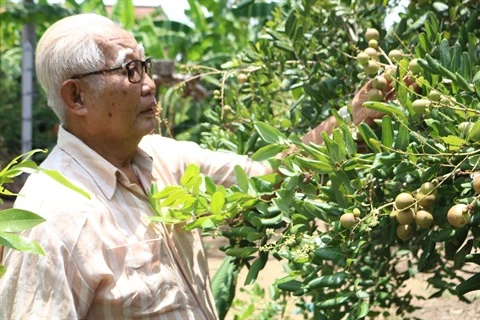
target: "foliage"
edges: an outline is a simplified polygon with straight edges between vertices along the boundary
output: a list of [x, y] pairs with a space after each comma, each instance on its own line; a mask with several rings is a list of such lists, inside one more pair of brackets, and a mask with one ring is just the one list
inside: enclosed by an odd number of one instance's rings
[[[30, 229], [45, 221], [43, 218], [32, 212], [26, 210], [14, 208], [6, 209], [0, 211], [0, 245], [24, 252], [44, 255], [42, 248], [34, 241], [29, 240], [17, 234], [19, 232]], [[89, 194], [74, 185], [70, 182], [62, 175], [56, 171], [46, 169], [38, 167], [31, 159], [34, 154], [38, 152], [47, 152], [44, 150], [33, 150], [25, 154], [16, 157], [0, 171], [0, 195], [13, 196], [16, 195], [3, 186], [12, 182], [14, 178], [24, 173], [42, 173], [47, 175], [63, 185], [79, 193], [88, 198], [90, 198]], [[5, 268], [0, 262], [0, 278], [5, 272]], [[4, 202], [0, 197], [0, 205]]]
[[[246, 266], [249, 270], [246, 283], [253, 283], [271, 255], [289, 264], [290, 270], [274, 284], [285, 294], [303, 298], [302, 311], [316, 319], [351, 319], [377, 316], [381, 310], [395, 310], [401, 316], [414, 310], [412, 293], [399, 290], [409, 278], [420, 272], [429, 273], [428, 283], [438, 290], [432, 297], [449, 292], [468, 302], [465, 293], [480, 289], [477, 273], [466, 280], [458, 271], [478, 265], [479, 233], [478, 196], [472, 187], [473, 174], [479, 171], [480, 91], [480, 76], [478, 14], [473, 3], [412, 3], [401, 21], [387, 32], [379, 24], [387, 10], [380, 2], [366, 4], [344, 1], [300, 1], [294, 3], [290, 11], [275, 10], [258, 39], [235, 59], [223, 65], [224, 73], [213, 107], [206, 114], [210, 122], [203, 124], [202, 143], [211, 148], [225, 148], [252, 156], [256, 160], [270, 159], [279, 172], [270, 176], [249, 178], [240, 168], [236, 168], [237, 185], [230, 188], [216, 186], [193, 167], [189, 167], [180, 185], [151, 194], [159, 216], [154, 220], [168, 222], [187, 222], [186, 228], [197, 228], [227, 237], [231, 243], [223, 249], [240, 266]], [[355, 60], [356, 55], [369, 45], [363, 35], [368, 26], [380, 29], [380, 75], [393, 66], [397, 69], [392, 76], [396, 96], [394, 100], [370, 101], [364, 105], [386, 115], [371, 127], [364, 124], [355, 126], [340, 114], [362, 83], [371, 78]], [[401, 228], [396, 197], [401, 193], [413, 194], [414, 216], [419, 209], [429, 210], [435, 219], [432, 227], [422, 228], [411, 221]], [[297, 137], [331, 114], [336, 117], [339, 125], [330, 137], [324, 135], [324, 145], [304, 145]], [[458, 203], [466, 204], [471, 217], [463, 227], [453, 227], [446, 218], [449, 208]], [[356, 216], [353, 228], [343, 227], [339, 219], [348, 212]], [[404, 53], [401, 61], [392, 61], [387, 54], [391, 49], [401, 49]], [[403, 240], [396, 234], [399, 228], [413, 230], [412, 238]], [[271, 158], [280, 152], [290, 150], [293, 145], [295, 149], [282, 162]], [[413, 71], [409, 64], [417, 58], [421, 71]], [[429, 101], [424, 109], [418, 109], [416, 100]], [[240, 73], [247, 74], [247, 82], [237, 80]], [[433, 90], [440, 92], [439, 99], [430, 97]], [[231, 290], [229, 283], [224, 283], [225, 291]], [[427, 185], [433, 186], [423, 193]]]
[[[139, 19], [133, 31], [139, 41], [143, 43], [151, 56], [158, 60], [169, 59], [176, 60], [178, 75], [192, 78], [192, 82], [201, 81], [200, 87], [208, 94], [222, 86], [217, 77], [223, 74], [222, 65], [227, 63], [246, 47], [250, 41], [254, 41], [263, 25], [271, 16], [273, 9], [277, 7], [277, 3], [272, 3], [248, 1], [232, 7], [229, 0], [205, 0], [201, 1], [189, 1], [190, 8], [185, 13], [190, 23], [183, 23], [153, 16], [146, 16]], [[200, 124], [210, 121], [205, 113], [210, 107], [204, 100], [189, 96], [188, 79], [171, 87], [167, 86], [158, 88], [158, 94], [163, 109], [162, 114], [163, 121], [161, 131], [165, 135], [170, 135], [180, 139], [200, 141], [200, 134], [206, 130]], [[221, 81], [228, 79], [227, 74]]]
[[[0, 41], [0, 129], [0, 165], [5, 165], [8, 160], [21, 152], [21, 91], [22, 63], [21, 40], [22, 28], [25, 23], [34, 23], [39, 35], [53, 22], [75, 12], [57, 5], [48, 5], [45, 0], [37, 4], [31, 4], [15, 3], [11, 1], [3, 1], [0, 13], [0, 32], [2, 41]], [[32, 145], [36, 148], [52, 148], [56, 135], [55, 128], [57, 121], [56, 116], [47, 106], [46, 99], [35, 81], [34, 84], [32, 118]], [[44, 153], [38, 153], [34, 155], [36, 161], [43, 159]]]
[[[228, 0], [216, 1], [210, 0], [190, 1], [190, 8], [186, 13], [190, 20], [189, 24], [166, 20], [160, 6], [152, 14], [140, 18], [134, 16], [134, 8], [131, 0], [117, 1], [109, 17], [118, 22], [124, 27], [132, 32], [147, 49], [147, 53], [156, 59], [178, 59], [180, 73], [187, 75], [202, 73], [207, 92], [218, 85], [217, 80], [205, 74], [206, 70], [218, 75], [222, 72], [219, 68], [224, 63], [229, 61], [251, 41], [252, 42], [265, 21], [271, 17], [271, 12], [277, 5], [273, 3], [254, 3], [240, 4], [232, 8]], [[0, 108], [2, 132], [0, 136], [0, 164], [20, 152], [21, 126], [21, 32], [24, 23], [35, 23], [38, 38], [54, 22], [69, 15], [82, 12], [95, 12], [107, 16], [107, 10], [102, 0], [88, 0], [80, 2], [68, 0], [62, 5], [56, 4], [52, 5], [43, 0], [33, 4], [15, 3], [7, 0], [0, 14], [2, 41], [0, 45], [1, 64], [0, 73], [0, 93], [1, 99]], [[200, 101], [187, 98], [177, 87], [171, 88], [159, 88], [165, 122], [163, 133], [186, 139], [199, 141], [200, 123], [206, 121], [203, 113], [208, 107]], [[44, 94], [35, 82], [33, 113], [33, 139], [32, 143], [34, 148], [49, 148], [55, 143], [57, 119], [55, 115], [46, 105]]]
[[259, 283], [255, 283], [249, 288], [240, 288], [240, 292], [244, 295], [246, 295], [248, 299], [244, 300], [237, 298], [233, 301], [231, 313], [234, 320], [256, 319], [260, 320], [281, 319], [287, 320], [292, 318], [285, 314], [285, 301], [278, 299], [278, 289], [274, 286], [269, 286], [270, 300], [266, 297], [265, 289], [260, 287]]
[[[78, 3], [73, 0], [67, 0], [63, 5], [57, 4], [50, 4], [46, 1], [41, 1], [37, 3], [27, 4], [10, 1], [4, 1], [0, 16], [0, 32], [2, 41], [0, 43], [0, 92], [0, 164], [6, 165], [6, 161], [21, 151], [21, 89], [22, 66], [21, 37], [23, 24], [34, 24], [38, 39], [51, 24], [60, 19], [73, 14], [84, 12], [95, 12], [100, 14], [107, 15], [106, 8], [102, 0], [88, 0]], [[34, 78], [34, 85], [32, 113], [32, 142], [33, 148], [50, 149], [55, 143], [58, 123], [58, 119], [51, 109], [47, 107], [47, 98]], [[110, 17], [128, 29], [132, 28], [135, 20], [134, 13], [134, 8], [131, 0], [117, 1], [113, 8]], [[35, 161], [41, 161], [46, 155], [42, 153], [38, 153], [34, 155]]]

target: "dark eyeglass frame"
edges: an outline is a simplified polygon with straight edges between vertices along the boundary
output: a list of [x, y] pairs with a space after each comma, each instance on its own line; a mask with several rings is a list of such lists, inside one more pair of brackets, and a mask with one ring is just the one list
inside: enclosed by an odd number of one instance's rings
[[[104, 69], [83, 74], [77, 75], [72, 76], [71, 79], [79, 79], [88, 76], [98, 74], [105, 74], [113, 72], [119, 70], [125, 70], [129, 81], [132, 83], [137, 83], [142, 80], [145, 71], [151, 78], [152, 74], [153, 64], [153, 60], [151, 57], [147, 57], [145, 60], [141, 60], [137, 59], [124, 63], [120, 66], [108, 69]], [[129, 71], [130, 65], [133, 63], [140, 63], [141, 65], [140, 72], [140, 76], [138, 80], [132, 80]]]

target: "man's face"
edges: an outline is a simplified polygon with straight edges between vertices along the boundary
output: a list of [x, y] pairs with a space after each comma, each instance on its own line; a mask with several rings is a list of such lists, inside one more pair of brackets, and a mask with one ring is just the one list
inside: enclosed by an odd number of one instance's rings
[[[153, 131], [156, 125], [156, 115], [158, 111], [155, 96], [155, 85], [152, 79], [144, 72], [143, 78], [138, 82], [131, 84], [124, 69], [102, 75], [105, 84], [103, 89], [97, 96], [89, 88], [85, 92], [85, 98], [88, 110], [86, 130], [92, 135], [99, 135], [103, 138], [113, 143], [126, 142], [131, 139], [137, 140]], [[110, 68], [118, 65], [117, 57], [124, 57], [122, 64], [137, 59], [144, 60], [139, 46], [131, 34], [118, 28], [117, 37], [110, 39], [103, 39], [96, 42], [104, 53], [107, 62], [104, 68]]]

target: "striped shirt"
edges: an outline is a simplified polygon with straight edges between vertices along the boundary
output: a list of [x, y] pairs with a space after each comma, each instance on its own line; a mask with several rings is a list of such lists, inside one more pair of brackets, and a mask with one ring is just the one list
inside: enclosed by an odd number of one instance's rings
[[266, 167], [244, 156], [207, 150], [191, 142], [182, 142], [156, 135], [145, 136], [133, 160], [133, 165], [141, 185], [132, 184], [123, 173], [61, 127], [57, 145], [42, 164], [42, 167], [59, 171], [72, 182], [91, 194], [90, 200], [60, 184], [44, 174], [31, 174], [15, 203], [15, 207], [32, 211], [45, 218], [45, 222], [22, 234], [40, 243], [47, 255], [43, 256], [4, 249], [2, 262], [7, 268], [6, 274], [0, 280], [0, 319], [217, 319], [210, 283], [207, 261], [199, 231], [184, 231], [181, 225], [167, 225], [149, 222], [148, 217], [154, 215], [145, 192], [155, 180], [159, 188], [178, 183], [187, 165], [193, 163], [199, 165], [203, 173], [212, 177], [217, 183], [230, 184], [234, 182], [233, 167], [240, 164], [250, 176], [266, 173]]

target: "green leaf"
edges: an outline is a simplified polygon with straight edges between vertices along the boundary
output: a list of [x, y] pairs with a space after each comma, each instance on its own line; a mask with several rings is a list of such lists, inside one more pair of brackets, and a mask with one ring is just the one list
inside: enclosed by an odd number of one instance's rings
[[212, 279], [212, 291], [215, 298], [215, 303], [219, 319], [224, 319], [230, 307], [235, 296], [235, 290], [239, 271], [238, 267], [234, 264], [235, 258], [230, 256], [226, 256], [223, 261], [220, 267], [215, 274]]
[[436, 11], [441, 12], [445, 11], [449, 9], [448, 5], [444, 3], [436, 1], [436, 2], [433, 3], [433, 6]]
[[244, 247], [242, 248], [231, 248], [226, 250], [225, 253], [229, 256], [231, 256], [239, 258], [246, 258], [258, 251], [258, 248], [254, 247]]
[[187, 192], [184, 188], [184, 187], [177, 185], [172, 185], [166, 187], [160, 191], [155, 193], [154, 194], [153, 192], [151, 197], [154, 199], [164, 199], [169, 197], [173, 194], [184, 194]]
[[477, 121], [470, 130], [469, 132], [468, 139], [471, 140], [477, 141], [480, 140], [480, 139], [476, 137], [480, 137], [480, 121]]
[[236, 165], [234, 168], [237, 184], [242, 191], [246, 193], [248, 193], [249, 189], [249, 185], [250, 185], [248, 176], [247, 175], [244, 170], [240, 166]]
[[[318, 160], [326, 163], [330, 163], [330, 161], [329, 156], [325, 153], [326, 149], [324, 146], [320, 146], [313, 143], [308, 144], [310, 145], [302, 144], [301, 146], [302, 150], [306, 152], [312, 157], [316, 160]], [[350, 130], [348, 128], [348, 126], [346, 130]], [[356, 147], [355, 145], [355, 149], [356, 151]]]
[[367, 316], [370, 307], [369, 306], [368, 302], [364, 300], [359, 300], [359, 301], [356, 308], [357, 312], [356, 311], [357, 319], [362, 319]]
[[330, 275], [324, 275], [314, 279], [310, 281], [307, 285], [310, 289], [314, 289], [322, 287], [337, 288], [341, 287], [344, 283], [346, 278], [346, 273], [344, 272], [340, 272]]
[[5, 176], [11, 178], [15, 177], [23, 173], [30, 173], [28, 174], [34, 173], [38, 171], [38, 167], [34, 161], [30, 160], [25, 160], [15, 165], [10, 169], [4, 173]]
[[462, 61], [462, 49], [459, 43], [457, 41], [454, 45], [453, 49], [452, 58], [448, 67], [449, 69], [454, 71], [459, 72], [461, 71]]
[[278, 154], [282, 152], [287, 149], [287, 147], [280, 145], [274, 144], [270, 144], [260, 148], [252, 155], [252, 159], [256, 161], [261, 161], [269, 159], [274, 157]]
[[268, 218], [261, 218], [260, 221], [262, 225], [271, 226], [275, 225], [283, 221], [283, 215], [280, 213], [272, 217]]
[[351, 156], [356, 154], [357, 150], [356, 144], [348, 127], [346, 124], [341, 124], [340, 128], [342, 131], [344, 139], [344, 141], [346, 149], [348, 155]]
[[268, 255], [269, 254], [261, 254], [260, 257], [255, 260], [250, 267], [244, 283], [245, 285], [249, 285], [255, 283], [256, 280], [261, 269], [262, 270], [265, 266], [267, 261]]
[[427, 237], [423, 243], [422, 246], [423, 251], [418, 263], [418, 270], [421, 272], [425, 271], [426, 267], [429, 265], [430, 259], [434, 256], [436, 243], [431, 237]]
[[294, 292], [298, 290], [302, 287], [302, 282], [299, 281], [287, 276], [286, 278], [279, 280], [276, 282], [277, 286], [280, 290], [291, 292]]
[[7, 189], [3, 187], [0, 187], [0, 194], [6, 195], [9, 196], [16, 196], [16, 194], [12, 192], [11, 192]]
[[202, 6], [198, 1], [194, 0], [188, 0], [189, 6], [189, 17], [192, 21], [193, 25], [201, 32], [205, 32], [208, 30], [208, 26], [207, 22]]
[[431, 48], [430, 42], [429, 42], [425, 33], [421, 33], [418, 35], [418, 39], [419, 47], [418, 45], [415, 49], [416, 51], [418, 56], [422, 56], [427, 53], [430, 52], [430, 46]]
[[378, 138], [370, 126], [365, 123], [361, 123], [358, 128], [359, 131], [362, 137], [371, 150], [375, 152], [381, 152], [381, 148], [379, 147], [380, 143]]
[[[347, 189], [347, 193], [350, 194], [354, 193], [355, 190], [352, 188], [351, 183], [351, 177], [347, 175], [344, 171], [340, 170], [330, 173], [330, 177], [332, 181], [333, 185], [338, 185], [343, 187]], [[343, 199], [336, 198], [338, 204], [345, 205], [349, 205], [346, 203], [341, 203], [345, 200], [345, 195], [341, 192], [340, 191], [338, 195]]]
[[205, 179], [205, 185], [207, 194], [213, 195], [212, 194], [216, 192], [217, 187], [215, 183], [211, 177], [206, 176]]
[[342, 305], [346, 302], [347, 302], [349, 298], [354, 294], [350, 293], [341, 293], [343, 294], [339, 294], [334, 298], [327, 299], [319, 302], [315, 303], [315, 307], [319, 308], [320, 309], [324, 309], [333, 308]]
[[251, 235], [254, 235], [252, 240], [257, 240], [262, 237], [263, 237], [263, 234], [257, 231], [255, 228], [247, 226], [243, 226], [239, 227], [235, 227], [228, 231], [225, 231], [224, 234], [228, 235], [229, 238], [231, 236], [243, 238], [247, 238]]
[[329, 260], [341, 266], [345, 266], [346, 263], [344, 254], [341, 250], [340, 248], [334, 247], [324, 247], [322, 248], [316, 249], [314, 253], [315, 257], [316, 258], [320, 260]]
[[213, 214], [220, 214], [222, 211], [225, 201], [225, 194], [224, 192], [220, 192], [216, 191], [212, 196], [210, 206], [210, 212]]
[[458, 72], [454, 75], [456, 75], [456, 79], [455, 84], [457, 84], [457, 85], [465, 90], [474, 91], [473, 87], [470, 87], [470, 85], [466, 79], [459, 73]]
[[478, 71], [474, 76], [472, 82], [475, 83], [480, 83], [480, 71]]
[[[428, 54], [425, 55], [426, 62], [427, 60], [428, 65], [435, 73], [440, 74], [442, 73], [442, 70], [440, 68], [441, 66], [439, 62]], [[421, 60], [419, 60], [420, 64], [423, 65], [424, 65], [423, 61]]]
[[[461, 74], [463, 78], [468, 79], [472, 78], [472, 77], [474, 70], [472, 67], [470, 58], [468, 53], [466, 52], [462, 52], [462, 58], [461, 69], [456, 71], [460, 76]], [[473, 79], [472, 82], [474, 82]]]
[[273, 2], [269, 3], [265, 2], [261, 2], [250, 0], [244, 0], [240, 3], [252, 1], [252, 4], [245, 7], [240, 7], [240, 8], [233, 6], [232, 9], [232, 13], [237, 17], [255, 18], [259, 18], [260, 21], [271, 15], [272, 10], [278, 6], [278, 4]]
[[295, 40], [297, 32], [297, 25], [296, 14], [295, 10], [291, 10], [290, 13], [289, 13], [285, 23], [285, 31], [288, 35], [290, 39]]
[[434, 24], [433, 26], [430, 20], [426, 19], [424, 24], [426, 33], [426, 38], [427, 42], [426, 43], [427, 47], [425, 47], [426, 51], [426, 52], [430, 52], [432, 47], [432, 43], [429, 41], [432, 41], [434, 45], [435, 43], [435, 38], [436, 40], [438, 29], [437, 31]]
[[466, 87], [465, 84], [463, 82], [466, 80], [460, 81], [458, 79], [459, 74], [453, 72], [441, 65], [439, 65], [440, 74], [444, 77], [450, 79], [456, 84], [462, 87], [467, 90], [471, 90], [470, 89], [467, 83]]
[[[409, 101], [409, 89], [404, 85], [399, 82], [395, 84], [395, 89], [397, 93], [397, 97], [399, 101], [401, 106], [407, 106]], [[403, 79], [407, 74], [408, 67], [408, 63], [407, 59], [402, 59], [398, 64], [397, 76], [399, 79]], [[403, 120], [401, 121], [405, 122], [407, 121]]]
[[465, 244], [455, 255], [454, 260], [454, 267], [455, 269], [459, 269], [464, 266], [466, 256], [471, 252], [473, 245], [473, 241], [474, 240], [470, 239]]
[[457, 148], [466, 144], [468, 142], [456, 136], [455, 136], [450, 135], [445, 137], [440, 137], [441, 139], [444, 143], [453, 147], [457, 147]]
[[45, 255], [43, 250], [37, 242], [30, 240], [13, 233], [9, 233], [0, 231], [0, 244], [13, 249], [16, 250], [29, 253]]
[[18, 232], [30, 229], [46, 220], [32, 212], [25, 210], [13, 208], [4, 210], [0, 211], [0, 231], [5, 232]]
[[395, 149], [399, 150], [406, 151], [407, 148], [410, 142], [410, 138], [408, 128], [405, 124], [401, 123], [400, 124], [399, 128], [395, 142]]
[[261, 138], [268, 143], [273, 144], [280, 144], [284, 142], [285, 140], [285, 136], [276, 129], [269, 125], [263, 122], [257, 121], [254, 124], [254, 126], [257, 131], [260, 135]]
[[0, 262], [0, 279], [2, 278], [6, 271], [6, 269]]
[[206, 217], [201, 217], [188, 224], [184, 227], [184, 230], [191, 230], [197, 228], [199, 228], [203, 230], [209, 230], [216, 229], [218, 224], [216, 219], [212, 218], [212, 216], [208, 216]]
[[123, 27], [128, 30], [133, 28], [135, 24], [135, 8], [132, 0], [119, 0], [115, 2], [112, 13], [113, 17], [119, 20]]
[[291, 198], [286, 199], [284, 198], [275, 198], [273, 199], [272, 200], [273, 204], [281, 211], [286, 213], [290, 213]]
[[236, 9], [240, 9], [245, 8], [251, 5], [256, 1], [254, 0], [243, 0], [238, 3], [233, 5], [233, 8]]
[[72, 183], [60, 173], [58, 171], [41, 168], [39, 168], [40, 171], [45, 174], [52, 178], [66, 187], [71, 189], [72, 190], [77, 192], [89, 199], [91, 199], [90, 195], [85, 191]]
[[20, 160], [20, 163], [26, 161], [31, 158], [34, 154], [40, 152], [45, 153], [48, 151], [46, 150], [39, 149], [35, 149], [20, 155], [16, 157], [5, 166], [0, 173], [0, 176], [4, 176], [6, 172], [10, 170], [10, 168], [16, 165]]
[[194, 196], [190, 194], [184, 189], [180, 191], [177, 191], [179, 192], [169, 194], [169, 196], [162, 201], [160, 205], [162, 207], [177, 207], [179, 206], [183, 208], [187, 208], [198, 200]]
[[197, 165], [193, 164], [189, 164], [186, 169], [185, 172], [181, 178], [181, 185], [189, 189], [190, 189], [196, 184], [200, 174], [200, 169]]
[[322, 161], [309, 159], [296, 156], [294, 159], [299, 165], [305, 168], [314, 170], [319, 173], [322, 174], [327, 174], [333, 171], [333, 166], [329, 163]]
[[399, 118], [400, 120], [405, 121], [407, 118], [403, 111], [404, 110], [393, 104], [373, 101], [363, 102], [363, 106], [369, 109], [381, 112], [385, 114], [390, 116]]
[[480, 273], [478, 273], [459, 284], [456, 288], [456, 290], [459, 295], [463, 295], [469, 292], [477, 290], [480, 290]]
[[430, 29], [432, 33], [432, 37], [434, 36], [438, 36], [440, 32], [440, 29], [438, 20], [436, 16], [433, 12], [429, 11], [427, 14], [427, 18], [426, 23], [428, 22], [429, 26], [430, 24]]
[[336, 128], [333, 132], [333, 142], [335, 143], [336, 149], [335, 153], [338, 155], [336, 156], [339, 160], [339, 162], [345, 160], [346, 154], [346, 148], [342, 131]]
[[[321, 133], [321, 134], [328, 151], [328, 155], [332, 163], [337, 164], [335, 163], [340, 163], [345, 158], [342, 158], [342, 152], [339, 150], [341, 149], [330, 137], [325, 131]], [[343, 151], [343, 156], [344, 154], [344, 149]]]
[[387, 146], [385, 147], [391, 148], [393, 144], [394, 138], [394, 134], [393, 129], [392, 120], [390, 116], [384, 116], [382, 120], [382, 145]]
[[450, 47], [448, 41], [445, 39], [443, 39], [440, 44], [439, 47], [440, 56], [440, 60], [443, 66], [447, 67], [451, 64]]
[[289, 54], [294, 54], [294, 51], [292, 47], [288, 42], [284, 41], [274, 41], [273, 43], [274, 47], [275, 47]]
[[426, 60], [419, 58], [418, 60], [418, 64], [421, 66], [424, 71], [435, 74], [440, 74], [440, 71], [434, 67], [431, 66]]
[[[107, 16], [107, 14], [103, 0], [88, 0], [90, 1], [85, 1], [81, 2], [81, 6], [78, 8], [83, 12], [94, 12], [103, 15]], [[76, 1], [71, 1], [74, 2]]]
[[476, 253], [478, 254], [467, 254], [464, 261], [474, 263], [478, 265], [480, 265], [480, 253]]

